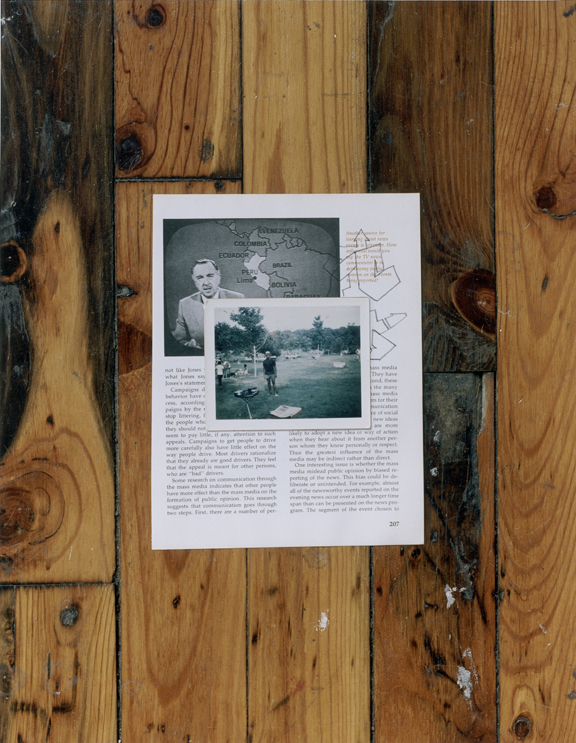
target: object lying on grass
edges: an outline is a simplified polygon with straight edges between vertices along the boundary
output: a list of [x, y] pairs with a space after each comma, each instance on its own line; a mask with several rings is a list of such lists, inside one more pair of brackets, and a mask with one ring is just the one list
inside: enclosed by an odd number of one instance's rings
[[346, 363], [344, 362], [333, 362], [333, 366], [336, 368], [344, 368], [346, 365]]
[[234, 392], [234, 396], [244, 399], [249, 399], [253, 397], [259, 393], [259, 389], [256, 387], [250, 387], [243, 390], [238, 390]]
[[282, 405], [270, 412], [270, 416], [283, 419], [288, 418], [294, 418], [301, 412], [302, 408], [292, 406]]

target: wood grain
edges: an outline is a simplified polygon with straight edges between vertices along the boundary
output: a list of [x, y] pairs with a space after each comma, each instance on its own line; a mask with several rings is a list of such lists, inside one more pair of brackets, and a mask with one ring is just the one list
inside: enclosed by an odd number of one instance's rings
[[240, 141], [240, 45], [239, 2], [235, 0], [163, 0], [162, 4], [148, 0], [116, 0], [116, 146], [118, 175], [156, 177], [185, 176], [235, 177], [240, 175], [241, 158]]
[[571, 215], [576, 192], [572, 182], [575, 103], [576, 19], [572, 3], [496, 3], [496, 182], [499, 315], [498, 421], [499, 463], [499, 545], [501, 586], [504, 593], [500, 614], [501, 741], [569, 741], [576, 737], [576, 638], [572, 630], [576, 590], [576, 568], [573, 558], [576, 517], [573, 494], [575, 471], [573, 452], [576, 436], [573, 374], [576, 362], [572, 328], [576, 320], [574, 238], [576, 225]]
[[420, 192], [422, 212], [424, 370], [433, 372], [495, 370], [495, 299], [493, 217], [491, 5], [484, 2], [423, 2], [369, 2], [370, 54], [370, 84], [369, 127], [371, 190], [381, 192]]
[[[369, 552], [367, 548], [250, 550], [248, 554], [248, 613], [250, 644], [248, 688], [249, 696], [249, 739], [255, 743], [294, 741], [348, 743], [370, 739], [369, 600]], [[365, 9], [363, 3], [331, 2], [274, 2], [247, 0], [243, 3], [244, 191], [252, 193], [319, 192], [356, 192], [366, 190], [365, 113]], [[330, 623], [324, 631], [317, 630], [323, 614]]]
[[33, 262], [28, 277], [28, 288], [35, 301], [25, 300], [24, 308], [34, 354], [34, 363], [27, 404], [12, 446], [0, 466], [0, 502], [2, 510], [1, 538], [2, 578], [38, 581], [109, 580], [113, 574], [115, 558], [114, 531], [114, 489], [112, 460], [93, 392], [93, 378], [85, 332], [88, 318], [85, 265], [83, 260], [80, 226], [69, 197], [63, 192], [53, 192], [32, 236]]
[[[2, 152], [1, 219], [3, 282], [18, 282], [20, 296], [1, 294], [3, 317], [10, 302], [12, 319], [7, 325], [11, 336], [2, 362], [6, 364], [22, 363], [22, 368], [9, 368], [3, 397], [12, 418], [5, 446], [10, 446], [0, 466], [0, 581], [111, 581], [115, 563], [113, 463], [110, 448], [113, 425], [113, 349], [112, 202], [110, 140], [112, 113], [107, 105], [111, 95], [112, 71], [110, 53], [112, 9], [109, 2], [25, 4], [5, 0], [2, 34], [3, 86]], [[27, 393], [24, 404], [12, 401], [21, 392]]]
[[376, 739], [394, 743], [496, 742], [496, 659], [494, 520], [494, 375], [425, 375], [425, 545], [408, 547], [379, 547], [374, 549], [374, 633], [375, 719]]
[[[110, 138], [113, 132], [112, 90], [113, 78], [111, 49], [112, 5], [110, 0], [94, 0], [90, 2], [4, 0], [2, 34], [2, 177], [0, 181], [0, 244], [14, 240], [23, 250], [33, 271], [34, 256], [31, 241], [39, 216], [44, 212], [49, 197], [54, 191], [64, 190], [69, 198], [80, 232], [80, 255], [85, 264], [86, 294], [88, 313], [85, 330], [94, 383], [93, 387], [108, 441], [112, 442], [114, 398], [114, 343], [113, 338], [114, 304], [112, 227], [113, 205], [113, 165]], [[34, 296], [28, 292], [28, 298], [33, 304]], [[58, 277], [64, 282], [66, 273]]]
[[151, 488], [150, 477], [151, 441], [151, 326], [152, 194], [157, 193], [237, 193], [237, 183], [204, 183], [120, 183], [117, 190], [118, 282], [135, 293], [118, 301], [119, 339], [119, 454], [121, 505], [122, 705], [122, 736], [128, 741], [189, 741], [204, 740], [216, 743], [246, 739], [246, 572], [245, 551], [237, 550], [151, 551]]
[[243, 89], [244, 95], [243, 120], [244, 192], [251, 193], [350, 193], [366, 191], [365, 113], [366, 109], [366, 19], [364, 3], [342, 1], [302, 0], [244, 0], [242, 7]]
[[26, 329], [21, 295], [17, 285], [1, 282], [0, 287], [0, 411], [0, 459], [4, 456], [15, 436], [25, 407], [30, 381], [31, 364], [29, 338]]
[[112, 586], [67, 586], [63, 587], [22, 587], [2, 590], [0, 594], [0, 647], [2, 682], [2, 693], [0, 703], [0, 728], [3, 743], [35, 743], [48, 740], [60, 743], [116, 743], [116, 672], [114, 590]]
[[365, 548], [334, 549], [312, 548], [306, 550], [298, 549], [252, 550], [249, 554], [249, 740], [258, 743], [266, 741], [345, 741], [349, 743], [369, 740], [370, 730], [369, 688], [370, 682], [369, 579]]

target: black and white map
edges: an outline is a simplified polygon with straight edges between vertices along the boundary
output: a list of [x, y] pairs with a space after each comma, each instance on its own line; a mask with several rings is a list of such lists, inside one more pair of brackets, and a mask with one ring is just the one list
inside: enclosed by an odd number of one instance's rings
[[191, 280], [191, 269], [196, 261], [206, 259], [213, 261], [220, 273], [220, 286], [224, 289], [242, 293], [246, 298], [294, 298], [339, 297], [340, 291], [339, 221], [335, 218], [321, 219], [242, 219], [215, 220], [170, 220], [165, 230], [166, 241], [164, 274], [166, 310], [172, 326], [177, 315], [179, 299], [197, 291]]

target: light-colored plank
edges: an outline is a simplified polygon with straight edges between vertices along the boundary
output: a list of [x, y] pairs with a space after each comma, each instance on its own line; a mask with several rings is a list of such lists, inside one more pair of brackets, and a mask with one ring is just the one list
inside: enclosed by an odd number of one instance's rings
[[119, 299], [119, 456], [121, 501], [122, 609], [122, 736], [126, 741], [206, 741], [221, 743], [246, 738], [246, 645], [245, 604], [246, 567], [244, 551], [151, 551], [150, 465], [151, 405], [151, 285], [152, 193], [234, 193], [239, 185], [224, 182], [219, 191], [213, 183], [191, 183], [120, 183], [117, 192], [118, 283], [136, 292], [131, 296]]
[[241, 157], [240, 146], [240, 29], [238, 0], [164, 0], [161, 4], [149, 0], [116, 0], [116, 123], [117, 167], [119, 176], [169, 177], [174, 176], [192, 177], [201, 176], [235, 177], [240, 174]]
[[474, 375], [433, 375], [425, 375], [425, 488], [427, 496], [425, 515], [425, 545], [410, 547], [379, 547], [374, 550], [374, 630], [375, 720], [376, 740], [398, 743], [413, 741], [420, 743], [491, 743], [496, 740], [495, 577], [494, 535], [494, 377], [489, 373], [481, 380]]
[[379, 192], [420, 192], [422, 210], [424, 370], [437, 372], [495, 370], [495, 279], [492, 144], [493, 112], [491, 34], [491, 4], [486, 2], [429, 2], [369, 3], [371, 40], [370, 67], [370, 114], [371, 190]]
[[369, 704], [370, 666], [369, 580], [366, 548], [331, 549], [311, 548], [307, 550], [296, 549], [252, 550], [249, 554], [249, 740], [255, 743], [290, 741], [365, 743], [369, 740], [370, 728]]
[[117, 743], [116, 702], [116, 669], [114, 591], [113, 586], [68, 586], [64, 587], [20, 587], [16, 589], [14, 605], [12, 591], [2, 592], [2, 623], [9, 623], [8, 613], [12, 612], [13, 626], [4, 627], [3, 637], [7, 646], [13, 631], [13, 646], [7, 663], [1, 666], [4, 675], [0, 725], [3, 743], [40, 743], [48, 740], [57, 743]]
[[114, 525], [114, 488], [112, 460], [93, 389], [93, 372], [87, 337], [88, 315], [87, 277], [79, 220], [68, 193], [54, 192], [49, 199], [32, 235], [33, 257], [27, 276], [35, 291], [25, 296], [24, 308], [34, 356], [33, 369], [27, 403], [17, 434], [0, 468], [0, 503], [2, 510], [1, 576], [3, 580], [54, 581], [103, 581], [111, 579], [115, 562]]
[[315, 193], [364, 192], [366, 188], [366, 19], [364, 3], [337, 0], [245, 0], [242, 4], [244, 189], [245, 193]]
[[530, 741], [570, 741], [576, 739], [576, 636], [573, 630], [576, 595], [575, 531], [576, 527], [574, 445], [576, 441], [576, 400], [574, 392], [576, 302], [574, 292], [576, 279], [573, 163], [576, 113], [576, 18], [572, 2], [495, 3], [496, 185], [499, 319], [498, 342], [499, 553], [502, 600], [500, 612], [500, 637], [501, 743], [526, 739]]
[[[361, 192], [366, 190], [366, 158], [365, 135], [366, 16], [364, 3], [247, 0], [243, 1], [244, 191], [252, 193]], [[251, 550], [248, 554], [248, 598], [250, 649], [249, 670], [249, 739], [255, 743], [286, 741], [353, 743], [370, 739], [369, 600], [369, 552], [367, 548], [314, 549]], [[323, 615], [330, 624], [322, 631]]]

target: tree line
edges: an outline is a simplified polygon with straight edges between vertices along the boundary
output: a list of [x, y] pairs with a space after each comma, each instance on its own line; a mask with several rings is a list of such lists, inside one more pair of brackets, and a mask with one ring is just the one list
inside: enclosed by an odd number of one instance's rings
[[345, 350], [353, 354], [360, 346], [360, 327], [352, 323], [337, 329], [325, 328], [321, 315], [315, 317], [311, 328], [295, 330], [268, 331], [264, 325], [262, 313], [258, 308], [243, 307], [230, 315], [233, 324], [226, 322], [220, 322], [215, 325], [215, 349], [218, 354], [252, 354], [255, 349], [259, 354], [268, 351], [274, 356], [280, 356], [282, 352], [298, 350], [305, 352], [318, 349], [325, 352], [338, 354]]

